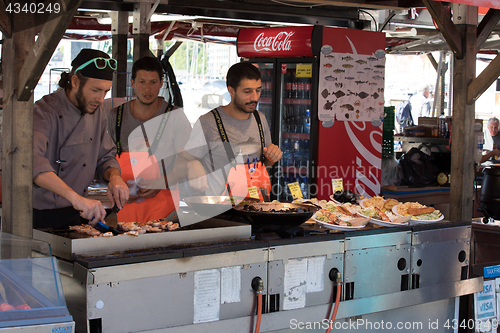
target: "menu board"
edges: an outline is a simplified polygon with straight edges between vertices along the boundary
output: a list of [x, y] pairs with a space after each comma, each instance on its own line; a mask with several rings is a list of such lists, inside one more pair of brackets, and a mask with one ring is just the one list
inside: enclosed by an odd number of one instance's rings
[[333, 53], [330, 45], [324, 45], [321, 51], [320, 60], [320, 71], [318, 105], [318, 114], [320, 120], [332, 119], [350, 121], [362, 121], [383, 120], [384, 104], [384, 87], [385, 57], [378, 57], [371, 55], [340, 53]]

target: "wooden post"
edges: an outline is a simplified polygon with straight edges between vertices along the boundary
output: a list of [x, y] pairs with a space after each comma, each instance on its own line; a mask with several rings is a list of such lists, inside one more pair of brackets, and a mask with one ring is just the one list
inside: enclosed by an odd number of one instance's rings
[[450, 215], [449, 219], [453, 221], [470, 221], [473, 216], [473, 208], [474, 148], [475, 103], [467, 104], [467, 93], [468, 87], [475, 77], [476, 73], [476, 37], [478, 14], [478, 7], [454, 4], [454, 18], [463, 42], [462, 58], [455, 58], [453, 71], [454, 75], [453, 82], [454, 91], [453, 100], [452, 140], [451, 161]]
[[[4, 44], [2, 49], [3, 61], [4, 96], [3, 101], [3, 121], [2, 166], [3, 170], [2, 185], [2, 231], [25, 237], [32, 237], [32, 223], [33, 205], [32, 200], [33, 180], [33, 90], [59, 42], [80, 4], [82, 0], [62, 0], [61, 6], [64, 13], [52, 15], [43, 25], [40, 31], [36, 25], [35, 14], [12, 15], [12, 38], [4, 39]], [[39, 35], [36, 42], [35, 35]]]
[[151, 4], [146, 2], [141, 2], [137, 4], [134, 4], [133, 21], [134, 50], [133, 54], [133, 58], [134, 62], [139, 59], [146, 56], [150, 56], [149, 43], [149, 38], [151, 30], [151, 23], [148, 17], [151, 10]]
[[[27, 28], [34, 25], [30, 22], [25, 20], [17, 20], [13, 16], [13, 24], [17, 24], [14, 30], [12, 38], [4, 39], [3, 54], [3, 71], [4, 87], [3, 110], [3, 137], [2, 162], [3, 176], [2, 190], [3, 194], [2, 203], [2, 231], [16, 235], [31, 238], [32, 234], [32, 171], [33, 141], [33, 95], [26, 101], [19, 101], [17, 93], [19, 74], [24, 63], [35, 42], [35, 28]], [[23, 24], [27, 29], [20, 28], [19, 24]]]
[[126, 97], [126, 90], [128, 82], [127, 67], [127, 37], [129, 29], [128, 17], [129, 17], [128, 12], [119, 11], [121, 12], [111, 12], [110, 15], [112, 19], [112, 50], [113, 58], [117, 60], [118, 64], [116, 72], [113, 90], [113, 97]]

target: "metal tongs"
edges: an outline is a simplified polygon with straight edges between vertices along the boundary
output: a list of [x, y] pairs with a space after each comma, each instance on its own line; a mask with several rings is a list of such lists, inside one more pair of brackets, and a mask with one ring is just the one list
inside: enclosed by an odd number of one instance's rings
[[114, 236], [115, 235], [121, 234], [124, 232], [119, 230], [115, 228], [103, 223], [99, 221], [98, 223], [93, 227], [99, 231], [104, 232], [112, 232]]

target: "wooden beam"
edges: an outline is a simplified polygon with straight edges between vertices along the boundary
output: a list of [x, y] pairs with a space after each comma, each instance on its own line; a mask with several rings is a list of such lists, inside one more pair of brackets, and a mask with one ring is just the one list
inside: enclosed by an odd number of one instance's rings
[[12, 26], [10, 16], [7, 14], [6, 7], [4, 0], [0, 0], [0, 30], [4, 36], [4, 37], [9, 38], [13, 37], [12, 36]]
[[33, 48], [30, 52], [19, 74], [19, 79], [17, 92], [19, 101], [25, 101], [29, 99], [35, 86], [37, 85], [38, 81], [46, 66], [52, 56], [54, 51], [77, 10], [82, 0], [63, 0], [61, 5], [63, 13], [59, 13], [56, 18], [49, 17], [49, 19], [44, 25]]
[[450, 48], [454, 54], [456, 58], [461, 59], [463, 56], [463, 52], [462, 39], [456, 27], [452, 21], [442, 2], [429, 0], [423, 0], [423, 4], [424, 3], [443, 36], [447, 42]]
[[151, 22], [147, 21], [147, 16], [151, 8], [151, 4], [143, 0], [138, 3], [134, 4], [133, 21], [133, 39], [134, 43], [133, 54], [133, 58], [134, 62], [141, 58], [146, 56], [150, 56], [149, 45], [149, 38], [151, 31]]
[[479, 52], [484, 43], [487, 39], [497, 24], [500, 20], [500, 10], [490, 8], [487, 13], [483, 18], [478, 26], [477, 33], [477, 52]]
[[22, 17], [13, 17], [13, 36], [4, 40], [4, 45], [2, 49], [3, 59], [5, 63], [3, 70], [4, 90], [2, 148], [2, 194], [2, 231], [28, 238], [32, 238], [32, 194], [33, 184], [32, 180], [33, 146], [33, 96], [26, 101], [17, 101], [16, 90], [19, 70], [21, 69], [34, 45], [35, 39], [35, 30], [31, 16], [27, 15]]
[[177, 40], [174, 45], [173, 45], [168, 49], [166, 53], [166, 57], [170, 57], [183, 43], [183, 41]]
[[490, 87], [492, 83], [496, 81], [500, 75], [500, 53], [490, 62], [486, 68], [482, 71], [478, 77], [477, 77], [469, 84], [467, 92], [467, 104], [471, 105]]
[[464, 57], [461, 59], [455, 59], [453, 71], [453, 111], [452, 132], [451, 165], [450, 204], [450, 221], [471, 221], [473, 214], [473, 190], [474, 168], [474, 159], [470, 156], [474, 156], [475, 130], [474, 132], [475, 110], [475, 104], [469, 105], [466, 102], [467, 90], [470, 83], [475, 78], [476, 72], [476, 33], [477, 25], [458, 25], [457, 27], [464, 39]]
[[438, 64], [433, 55], [431, 54], [433, 53], [427, 53], [426, 55], [436, 71], [438, 71]]

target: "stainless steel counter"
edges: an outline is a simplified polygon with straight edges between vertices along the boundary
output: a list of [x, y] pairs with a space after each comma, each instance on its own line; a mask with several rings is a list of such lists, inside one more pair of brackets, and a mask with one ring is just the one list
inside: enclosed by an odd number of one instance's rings
[[[246, 240], [213, 244], [197, 244], [182, 247], [159, 249], [124, 256], [88, 257], [71, 261], [61, 260], [60, 268], [68, 308], [76, 323], [76, 332], [188, 332], [250, 332], [255, 323], [256, 297], [251, 287], [253, 278], [260, 277], [264, 283], [264, 311], [260, 332], [295, 332], [300, 323], [317, 323], [316, 332], [326, 331], [321, 325], [328, 316], [336, 287], [330, 278], [332, 272], [339, 271], [342, 276], [341, 300], [335, 324], [345, 331], [344, 323], [365, 321], [375, 323], [419, 322], [426, 326], [405, 330], [405, 332], [430, 332], [428, 325], [437, 321], [442, 324], [431, 332], [449, 332], [443, 324], [445, 320], [454, 320], [461, 302], [458, 297], [482, 290], [482, 278], [469, 278], [468, 272], [470, 257], [470, 223], [447, 223], [392, 228], [374, 227], [364, 231], [307, 236], [287, 239], [259, 240]], [[374, 327], [358, 327], [355, 332], [372, 332]], [[377, 329], [377, 332], [394, 332], [396, 325], [390, 329]]]

